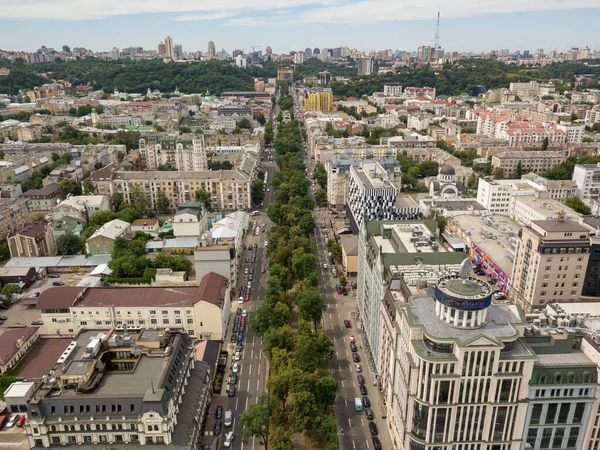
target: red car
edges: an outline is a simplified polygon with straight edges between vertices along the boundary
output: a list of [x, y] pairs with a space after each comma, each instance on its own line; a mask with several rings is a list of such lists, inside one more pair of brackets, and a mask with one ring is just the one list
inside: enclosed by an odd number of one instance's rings
[[341, 293], [343, 292], [341, 288], [339, 288], [338, 290], [337, 288], [337, 293], [339, 294], [343, 294]]
[[264, 267], [261, 267], [261, 273], [263, 273], [264, 274], [266, 270], [265, 269]]
[[18, 427], [23, 427], [24, 424], [26, 420], [26, 416], [24, 415], [17, 420], [16, 425]]
[[249, 301], [249, 296], [247, 293], [244, 297], [244, 301], [246, 302]]
[[249, 259], [247, 256], [245, 259], [246, 264], [247, 263], [249, 263]]
[[246, 316], [242, 316], [241, 320], [241, 324], [245, 324], [246, 322]]

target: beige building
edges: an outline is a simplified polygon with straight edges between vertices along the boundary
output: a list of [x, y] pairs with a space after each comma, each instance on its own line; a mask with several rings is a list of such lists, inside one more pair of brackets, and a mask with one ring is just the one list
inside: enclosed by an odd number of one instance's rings
[[195, 199], [195, 194], [197, 190], [203, 189], [211, 193], [212, 205], [215, 209], [231, 210], [246, 209], [251, 208], [251, 185], [254, 175], [256, 164], [256, 158], [247, 154], [239, 168], [233, 170], [213, 171], [191, 171], [187, 172], [161, 171], [133, 172], [123, 171], [115, 172], [115, 176], [111, 183], [111, 193], [122, 193], [126, 203], [131, 201], [130, 193], [133, 185], [140, 185], [142, 189], [147, 195], [149, 209], [155, 209], [158, 193], [162, 192], [169, 201], [169, 208], [173, 210], [177, 209], [178, 205]]
[[332, 105], [333, 95], [331, 88], [314, 88], [316, 89], [306, 90], [302, 95], [302, 106], [304, 111], [318, 111], [329, 112], [334, 110]]
[[590, 245], [589, 229], [569, 220], [565, 220], [564, 214], [559, 214], [559, 220], [548, 220], [530, 221], [530, 227], [524, 227], [519, 236], [514, 262], [511, 291], [511, 295], [516, 303], [522, 306], [525, 311], [542, 308], [548, 303], [558, 301], [574, 301], [581, 296], [585, 273], [590, 255]]
[[31, 221], [31, 215], [27, 199], [18, 198], [16, 199], [0, 199], [0, 240], [5, 239], [9, 233], [15, 231]]
[[22, 197], [28, 199], [30, 211], [35, 214], [47, 214], [51, 212], [53, 208], [64, 198], [64, 195], [58, 184], [52, 183], [40, 189], [32, 189], [22, 194]]
[[38, 333], [39, 327], [15, 326], [0, 328], [0, 375], [15, 367], [32, 346], [36, 343], [39, 337]]
[[38, 299], [37, 306], [41, 311], [46, 333], [54, 335], [75, 335], [83, 329], [92, 330], [107, 330], [113, 327], [119, 327], [183, 330], [191, 336], [201, 339], [221, 340], [226, 330], [230, 312], [229, 282], [227, 278], [211, 271], [203, 277], [199, 286], [161, 287], [115, 287], [101, 288], [67, 287], [51, 288], [43, 292]]
[[52, 225], [46, 222], [29, 223], [12, 233], [8, 236], [8, 244], [11, 257], [29, 257], [52, 256], [56, 255], [57, 249]]
[[504, 151], [493, 155], [491, 159], [491, 164], [494, 169], [499, 168], [503, 170], [504, 176], [508, 178], [516, 175], [518, 165], [521, 163], [522, 174], [530, 172], [540, 173], [546, 170], [556, 167], [565, 162], [568, 156], [566, 151], [516, 151]]
[[205, 145], [203, 135], [195, 136], [173, 136], [165, 134], [148, 134], [141, 137], [139, 141], [139, 149], [141, 156], [144, 169], [151, 170], [158, 170], [160, 166], [170, 165], [180, 171], [205, 171], [208, 169]]
[[340, 241], [342, 249], [342, 265], [346, 274], [349, 276], [356, 276], [358, 272], [358, 237], [354, 235], [342, 235]]
[[277, 80], [280, 81], [293, 81], [294, 72], [292, 68], [286, 67], [288, 68], [279, 68], [277, 71]]

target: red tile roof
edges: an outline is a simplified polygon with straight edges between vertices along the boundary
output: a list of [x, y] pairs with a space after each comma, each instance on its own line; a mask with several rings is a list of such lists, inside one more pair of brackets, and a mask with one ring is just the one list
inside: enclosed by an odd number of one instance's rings
[[202, 278], [198, 291], [199, 300], [203, 300], [216, 305], [222, 307], [225, 297], [228, 285], [228, 278], [214, 272], [210, 272]]
[[67, 309], [75, 304], [78, 296], [80, 294], [86, 289], [82, 287], [76, 287], [62, 286], [60, 287], [52, 287], [42, 292], [39, 297], [36, 304], [38, 309]]
[[22, 344], [31, 338], [39, 328], [37, 327], [12, 327], [8, 328], [0, 328], [0, 364], [7, 364], [10, 360], [19, 350]]

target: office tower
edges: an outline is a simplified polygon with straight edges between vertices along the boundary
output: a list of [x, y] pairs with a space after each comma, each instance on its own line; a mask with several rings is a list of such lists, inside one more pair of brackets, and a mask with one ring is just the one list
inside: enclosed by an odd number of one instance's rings
[[271, 56], [272, 54], [272, 50], [271, 46], [267, 46], [265, 49], [265, 55], [267, 56]]
[[209, 59], [213, 59], [216, 58], [216, 49], [215, 44], [213, 41], [209, 41], [208, 44], [208, 57]]
[[313, 50], [313, 54], [316, 55], [320, 54], [321, 52], [322, 51], [318, 48], [314, 48]]
[[62, 51], [66, 53], [70, 53], [71, 51], [70, 47], [67, 45], [63, 45], [62, 47]]
[[297, 64], [302, 64], [304, 61], [304, 53], [302, 52], [298, 52], [294, 54], [294, 63]]
[[110, 57], [112, 60], [116, 60], [119, 59], [120, 53], [118, 48], [117, 47], [113, 47], [112, 51], [110, 53]]
[[528, 50], [524, 50], [523, 53], [523, 59], [529, 59], [530, 57], [530, 51]]
[[372, 56], [360, 56], [357, 58], [358, 70], [358, 75], [368, 75], [374, 72], [374, 61]]
[[164, 43], [161, 42], [158, 46], [158, 52], [159, 56], [164, 56], [166, 53], [166, 48], [164, 44]]
[[304, 51], [304, 57], [307, 58], [311, 58], [312, 56], [312, 49], [307, 47]]
[[182, 57], [183, 56], [182, 45], [181, 45], [177, 44], [179, 45], [174, 45], [174, 59], [178, 59]]
[[165, 55], [167, 58], [174, 59], [174, 48], [173, 39], [169, 36], [167, 36], [164, 41], [165, 49]]
[[331, 73], [327, 71], [322, 71], [324, 72], [319, 72], [318, 77], [319, 82], [318, 80], [319, 85], [326, 85], [330, 84], [331, 80]]

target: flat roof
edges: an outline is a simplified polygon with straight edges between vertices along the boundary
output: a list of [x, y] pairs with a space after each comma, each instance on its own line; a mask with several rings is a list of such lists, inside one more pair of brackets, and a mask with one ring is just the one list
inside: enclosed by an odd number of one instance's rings
[[11, 384], [8, 389], [4, 393], [5, 397], [25, 397], [35, 384], [36, 383], [30, 382], [16, 382]]
[[[512, 274], [513, 262], [509, 257], [509, 251], [511, 245], [509, 241], [510, 237], [517, 236], [521, 226], [511, 219], [505, 216], [494, 215], [493, 222], [487, 221], [485, 217], [468, 214], [460, 214], [452, 217], [453, 222], [457, 223], [460, 228], [465, 232], [470, 232], [470, 239], [474, 243], [487, 255], [507, 274]], [[512, 230], [512, 234], [507, 231]]]
[[521, 323], [521, 320], [517, 314], [517, 306], [509, 304], [493, 304], [487, 308], [487, 322], [483, 327], [475, 329], [468, 329], [453, 327], [438, 318], [435, 311], [435, 300], [429, 296], [415, 296], [409, 302], [412, 319], [414, 323], [423, 325], [430, 336], [442, 339], [451, 339], [458, 343], [463, 345], [480, 337], [487, 337], [494, 341], [507, 340], [511, 340], [518, 337], [518, 331], [515, 325]]
[[596, 364], [584, 353], [580, 350], [575, 349], [568, 353], [560, 353], [558, 356], [556, 353], [542, 354], [543, 353], [537, 354], [538, 359], [535, 363], [535, 366], [563, 366], [567, 365], [580, 366], [596, 366]]

